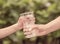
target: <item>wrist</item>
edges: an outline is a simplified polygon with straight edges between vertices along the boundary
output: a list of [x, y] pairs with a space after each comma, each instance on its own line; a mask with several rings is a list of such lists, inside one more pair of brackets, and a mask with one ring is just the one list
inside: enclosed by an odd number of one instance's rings
[[21, 30], [22, 28], [22, 26], [17, 23], [15, 25], [17, 29], [17, 30]]

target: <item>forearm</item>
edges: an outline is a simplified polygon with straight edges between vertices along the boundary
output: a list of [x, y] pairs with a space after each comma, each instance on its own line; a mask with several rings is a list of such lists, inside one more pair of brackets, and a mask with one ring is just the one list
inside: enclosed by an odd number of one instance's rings
[[46, 28], [48, 31], [49, 32], [53, 32], [59, 29], [60, 29], [60, 15], [59, 17], [52, 21], [47, 24], [46, 23]]
[[14, 24], [14, 25], [1, 29], [0, 30], [0, 39], [5, 37], [19, 30], [20, 29], [22, 28], [17, 25], [19, 24]]

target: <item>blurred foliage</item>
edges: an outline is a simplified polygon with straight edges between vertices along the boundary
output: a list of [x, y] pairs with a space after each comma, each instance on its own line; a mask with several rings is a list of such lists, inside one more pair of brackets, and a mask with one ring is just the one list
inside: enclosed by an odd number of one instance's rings
[[[60, 15], [60, 0], [0, 0], [0, 28], [3, 28], [11, 25], [17, 22], [18, 18], [19, 18], [20, 14], [28, 11], [34, 11], [34, 12], [36, 19], [36, 23], [40, 24], [44, 24], [49, 22], [54, 19]], [[33, 44], [31, 43], [36, 44], [46, 44], [44, 43], [48, 44], [51, 44], [52, 40], [54, 43], [53, 39], [56, 40], [53, 38], [59, 38], [60, 36], [60, 31], [53, 32], [52, 34], [48, 34], [47, 36], [40, 37], [28, 39], [24, 38], [23, 32], [21, 31], [19, 31], [13, 34], [8, 37], [7, 37], [2, 40], [3, 42], [3, 44], [24, 44], [24, 43], [29, 44]], [[57, 42], [56, 44], [58, 44]], [[45, 41], [46, 42], [44, 42], [44, 41]], [[26, 43], [26, 42], [27, 42], [28, 43]]]

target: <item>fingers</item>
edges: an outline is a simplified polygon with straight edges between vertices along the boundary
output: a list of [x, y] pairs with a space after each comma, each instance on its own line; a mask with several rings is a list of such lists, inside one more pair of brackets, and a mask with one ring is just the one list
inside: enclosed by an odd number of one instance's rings
[[25, 32], [29, 32], [29, 29], [25, 29], [24, 27], [23, 31]]
[[36, 37], [36, 36], [31, 34], [31, 35], [24, 36], [27, 38], [29, 38]]
[[31, 25], [28, 25], [24, 27], [23, 31], [26, 32], [32, 31], [35, 26], [35, 24]]
[[35, 33], [32, 31], [30, 31], [26, 32], [28, 31], [24, 32], [25, 37], [28, 38], [35, 37]]
[[38, 36], [37, 35], [31, 32], [26, 32], [28, 33], [24, 33], [26, 38], [30, 38]]
[[[33, 29], [32, 31], [24, 32], [26, 38], [36, 37], [39, 36], [43, 36], [47, 34], [47, 31], [46, 30], [42, 31], [40, 31], [37, 29]], [[41, 30], [43, 30], [42, 28]]]
[[26, 38], [36, 37], [38, 34], [36, 31], [37, 30], [31, 30], [33, 31], [26, 32], [24, 33]]
[[24, 32], [24, 34], [26, 38], [30, 38], [35, 37], [35, 35], [34, 37], [31, 31], [29, 32]]
[[19, 22], [23, 22], [26, 21], [26, 17], [25, 16], [21, 16], [19, 19]]
[[24, 32], [25, 35], [31, 35], [33, 33], [31, 32]]
[[46, 31], [39, 33], [30, 33], [29, 31], [29, 34], [25, 33], [26, 36], [24, 37], [29, 38], [40, 36], [42, 36], [46, 35]]

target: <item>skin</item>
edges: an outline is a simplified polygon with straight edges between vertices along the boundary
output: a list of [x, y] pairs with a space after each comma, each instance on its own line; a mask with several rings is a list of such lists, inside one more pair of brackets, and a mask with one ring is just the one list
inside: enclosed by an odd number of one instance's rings
[[17, 31], [21, 30], [23, 28], [23, 24], [26, 19], [26, 17], [22, 16], [21, 16], [18, 21], [17, 23], [5, 28], [0, 29], [0, 39], [1, 39], [12, 34]]
[[[23, 30], [25, 35], [26, 35], [26, 38], [29, 38], [38, 36], [42, 36], [55, 31], [59, 29], [60, 29], [60, 15], [59, 17], [52, 21], [46, 24], [34, 24], [30, 27], [31, 29], [30, 31], [29, 29]], [[25, 16], [26, 17], [23, 16], [21, 17], [20, 17], [17, 23], [5, 28], [1, 29], [0, 30], [0, 39], [10, 35], [11, 34], [12, 34], [17, 31], [21, 30], [23, 28], [23, 24], [26, 22], [32, 21], [31, 20], [32, 19], [33, 22], [36, 20], [32, 17], [30, 20], [29, 19], [31, 17]]]
[[[8, 27], [1, 29], [0, 30], [0, 39], [1, 39], [14, 33], [17, 31], [21, 30], [23, 28], [24, 29], [24, 26], [23, 26], [25, 22], [30, 22], [32, 18], [33, 23], [35, 18], [34, 17], [30, 17], [30, 13], [29, 15], [30, 12], [26, 12], [28, 13], [22, 13], [22, 16], [19, 18], [18, 22]], [[26, 14], [25, 17], [23, 14]], [[25, 30], [23, 30], [23, 31], [24, 31]]]
[[33, 29], [31, 30], [25, 30], [25, 33], [23, 33], [27, 36], [24, 37], [28, 38], [40, 36], [46, 35], [52, 32], [56, 31], [60, 29], [60, 16], [58, 17], [54, 20], [46, 24], [34, 24], [31, 28]]

